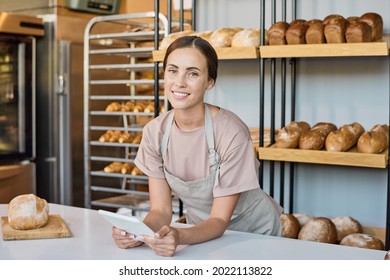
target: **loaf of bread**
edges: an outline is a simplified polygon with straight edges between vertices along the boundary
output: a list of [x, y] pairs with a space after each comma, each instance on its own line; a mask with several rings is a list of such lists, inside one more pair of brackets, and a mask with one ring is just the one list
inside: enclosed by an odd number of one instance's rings
[[243, 29], [239, 27], [235, 27], [237, 28], [222, 28], [215, 30], [211, 36], [210, 35], [209, 43], [215, 48], [220, 48], [231, 47], [232, 41], [233, 38], [235, 34]]
[[269, 29], [267, 34], [268, 40], [269, 45], [285, 45], [287, 44], [286, 37], [286, 32], [290, 25], [289, 23], [282, 21], [280, 21], [273, 24], [272, 25]]
[[337, 231], [335, 226], [331, 220], [327, 218], [323, 217], [314, 217], [305, 223], [300, 230], [298, 235], [298, 239], [310, 241], [314, 241], [318, 242], [334, 244], [337, 242]]
[[348, 150], [352, 147], [355, 146], [359, 138], [365, 131], [363, 127], [359, 123], [355, 122], [354, 123], [341, 126], [338, 130], [330, 132], [327, 137], [325, 141], [325, 147], [327, 151], [340, 152], [344, 152]]
[[349, 23], [348, 22], [343, 16], [334, 14], [328, 16], [323, 20], [324, 26], [324, 32], [327, 44], [328, 43], [346, 43], [345, 36], [346, 29]]
[[337, 232], [337, 242], [341, 242], [342, 239], [346, 236], [355, 233], [362, 233], [363, 229], [361, 225], [358, 221], [353, 218], [349, 216], [338, 216], [336, 217], [331, 219], [331, 220], [335, 225]]
[[340, 245], [363, 248], [369, 249], [384, 250], [384, 243], [378, 238], [374, 236], [368, 234], [360, 233], [354, 233], [344, 237], [340, 242]]
[[256, 47], [260, 45], [260, 29], [250, 28], [246, 29], [244, 29], [238, 32], [233, 36], [231, 44], [231, 47]]
[[371, 28], [371, 41], [376, 41], [381, 39], [383, 35], [383, 20], [380, 14], [369, 12], [360, 16], [359, 21], [361, 21], [367, 23]]
[[298, 220], [295, 216], [291, 214], [284, 213], [280, 215], [280, 220], [282, 228], [282, 237], [291, 238], [297, 239], [300, 228], [300, 226]]
[[104, 168], [104, 172], [111, 173], [121, 173], [121, 171], [123, 163], [121, 162], [113, 162], [111, 163]]
[[377, 154], [382, 152], [388, 147], [389, 141], [389, 125], [382, 125], [376, 124], [378, 125], [373, 126], [370, 131], [364, 132], [359, 138], [357, 143], [357, 147], [358, 151], [362, 153]]
[[197, 33], [193, 30], [183, 30], [185, 31], [174, 32], [163, 38], [160, 44], [160, 49], [162, 50], [167, 49], [172, 42], [178, 38], [185, 36], [189, 36], [194, 35]]
[[309, 150], [321, 150], [324, 148], [325, 144], [325, 140], [328, 135], [331, 131], [333, 131], [337, 130], [337, 126], [332, 123], [321, 122], [316, 124], [308, 131], [301, 134], [299, 141], [299, 147], [300, 149]]
[[37, 196], [33, 194], [24, 194], [16, 197], [11, 200], [8, 206], [8, 221], [10, 225], [13, 229], [20, 230], [26, 230], [35, 229], [43, 227], [48, 223], [49, 217], [49, 206], [46, 200]]
[[349, 43], [356, 43], [369, 42], [373, 39], [371, 39], [372, 33], [371, 28], [366, 22], [355, 20], [351, 20], [353, 21], [350, 21], [346, 29], [345, 34], [346, 42]]
[[278, 148], [297, 148], [299, 144], [299, 139], [302, 133], [304, 133], [310, 130], [310, 125], [307, 123], [303, 121], [298, 122], [294, 121], [293, 121], [278, 131], [278, 133], [276, 136], [275, 143], [275, 147]]
[[299, 223], [300, 227], [301, 229], [303, 225], [308, 221], [313, 218], [313, 216], [305, 213], [293, 213], [293, 214], [297, 219]]
[[307, 22], [308, 26], [305, 36], [306, 44], [319, 44], [326, 43], [324, 32], [324, 25], [322, 21], [318, 19], [314, 19]]
[[210, 40], [210, 38], [214, 31], [208, 30], [206, 31], [204, 31], [196, 33], [196, 37], [197, 36], [209, 42]]
[[304, 20], [296, 20], [292, 22], [291, 22], [286, 32], [286, 41], [288, 45], [305, 44], [306, 42], [305, 36], [307, 28], [309, 27], [306, 21]]
[[107, 108], [106, 106], [105, 111], [109, 112], [113, 112], [120, 111], [122, 107], [122, 106], [119, 102], [115, 101], [107, 105]]

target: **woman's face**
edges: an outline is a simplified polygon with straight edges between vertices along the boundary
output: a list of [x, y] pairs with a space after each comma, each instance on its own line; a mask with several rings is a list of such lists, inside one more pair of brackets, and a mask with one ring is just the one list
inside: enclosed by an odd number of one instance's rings
[[203, 106], [203, 102], [205, 91], [212, 88], [214, 84], [214, 81], [208, 79], [208, 71], [206, 59], [198, 49], [191, 47], [187, 48], [175, 49], [169, 56], [167, 60], [164, 76], [164, 91], [173, 108], [178, 109], [191, 109], [198, 106]]

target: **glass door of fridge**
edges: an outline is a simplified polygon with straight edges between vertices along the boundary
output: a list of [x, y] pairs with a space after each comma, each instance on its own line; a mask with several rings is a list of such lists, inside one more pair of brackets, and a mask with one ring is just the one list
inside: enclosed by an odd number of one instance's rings
[[35, 146], [34, 141], [35, 137], [35, 109], [34, 111], [35, 101], [34, 96], [35, 92], [34, 71], [34, 67], [35, 38], [28, 36], [11, 35], [5, 34], [0, 34], [0, 161], [7, 160], [14, 160], [33, 159], [35, 156]]

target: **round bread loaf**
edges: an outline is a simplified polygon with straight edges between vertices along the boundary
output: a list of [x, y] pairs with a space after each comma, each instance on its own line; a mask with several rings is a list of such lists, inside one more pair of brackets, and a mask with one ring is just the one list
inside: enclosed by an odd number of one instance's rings
[[297, 239], [298, 235], [300, 228], [299, 223], [297, 219], [294, 215], [285, 213], [284, 213], [280, 215], [280, 220], [282, 228], [282, 236], [284, 237]]
[[47, 224], [49, 217], [49, 207], [47, 201], [44, 199], [40, 198], [33, 194], [24, 194], [16, 197], [11, 200], [8, 206], [8, 221], [13, 229], [22, 230], [27, 230], [39, 228], [43, 227]]
[[260, 29], [250, 28], [239, 31], [232, 37], [231, 47], [256, 47], [260, 45]]
[[170, 34], [166, 37], [163, 38], [160, 45], [160, 49], [163, 50], [168, 48], [170, 44], [178, 38], [185, 36], [197, 35], [195, 34], [197, 33], [193, 30], [186, 30], [182, 31], [176, 32]]
[[384, 250], [384, 245], [382, 241], [378, 238], [371, 235], [360, 233], [354, 233], [349, 235], [348, 235], [343, 238], [340, 243], [340, 245], [363, 248], [380, 250]]
[[339, 242], [346, 236], [350, 234], [357, 233], [362, 233], [363, 230], [361, 224], [356, 220], [349, 216], [339, 216], [332, 219], [331, 220], [335, 225], [336, 226], [337, 234], [337, 241]]
[[337, 241], [337, 231], [335, 226], [331, 220], [327, 218], [323, 217], [314, 217], [305, 223], [299, 232], [298, 239], [310, 241], [315, 241], [324, 243], [328, 243], [335, 244]]
[[243, 29], [239, 27], [235, 28], [222, 28], [215, 30], [211, 36], [210, 37], [209, 42], [214, 48], [218, 48], [231, 47], [232, 39], [235, 34]]
[[293, 214], [297, 219], [299, 223], [301, 229], [303, 225], [308, 221], [313, 218], [313, 216], [305, 213], [295, 213]]

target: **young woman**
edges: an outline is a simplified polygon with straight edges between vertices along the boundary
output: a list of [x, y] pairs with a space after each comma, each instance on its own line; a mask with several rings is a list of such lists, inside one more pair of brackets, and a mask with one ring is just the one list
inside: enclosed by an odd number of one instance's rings
[[[113, 238], [119, 248], [129, 248], [139, 246], [144, 242], [154, 250], [157, 255], [172, 256], [179, 244], [196, 244], [220, 237], [227, 229], [271, 235], [281, 235], [278, 207], [270, 197], [261, 190], [257, 176], [258, 164], [248, 128], [233, 112], [204, 102], [205, 92], [214, 87], [217, 77], [218, 59], [215, 51], [207, 41], [195, 36], [186, 36], [175, 40], [167, 49], [163, 64], [164, 74], [164, 91], [173, 109], [152, 120], [144, 128], [143, 137], [134, 163], [148, 176], [151, 209], [143, 221], [156, 232], [153, 237], [148, 236], [138, 237], [113, 227]], [[176, 228], [170, 225], [172, 220], [172, 193], [178, 196], [185, 206], [187, 223], [195, 225], [187, 228]]]

